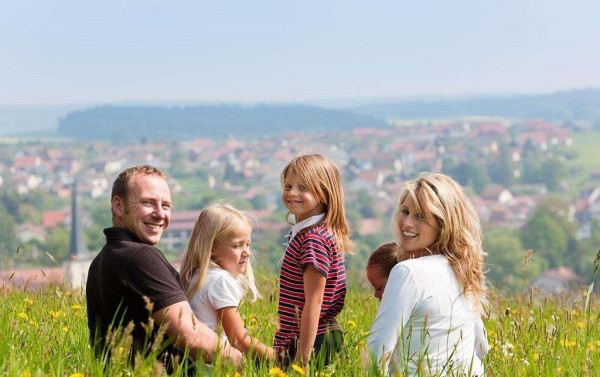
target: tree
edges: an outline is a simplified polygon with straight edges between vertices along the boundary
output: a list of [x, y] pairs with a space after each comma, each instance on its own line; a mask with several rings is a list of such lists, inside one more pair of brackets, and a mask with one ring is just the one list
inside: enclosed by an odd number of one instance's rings
[[2, 258], [0, 260], [2, 267], [6, 267], [9, 262], [12, 258], [16, 252], [18, 245], [18, 241], [14, 233], [14, 220], [2, 204], [0, 201], [0, 255]]
[[568, 168], [565, 162], [557, 157], [547, 159], [542, 163], [541, 170], [542, 175], [541, 177], [543, 182], [546, 186], [549, 191], [556, 191], [559, 187], [561, 180], [566, 178], [568, 175]]
[[48, 260], [47, 264], [53, 265], [54, 262], [59, 263], [66, 260], [68, 255], [70, 238], [69, 232], [63, 227], [59, 227], [51, 232], [46, 243], [46, 249], [44, 250], [54, 258], [54, 261]]
[[539, 204], [534, 215], [526, 224], [523, 229], [521, 235], [521, 240], [525, 249], [531, 249], [546, 259], [550, 268], [562, 266], [572, 267], [574, 260], [569, 256], [576, 251], [570, 249], [574, 235], [574, 225], [568, 222], [566, 216], [568, 208], [568, 204], [553, 199], [549, 199]]
[[515, 165], [512, 158], [509, 146], [506, 143], [500, 144], [500, 153], [496, 160], [491, 163], [489, 169], [492, 180], [496, 183], [498, 183], [506, 187], [510, 186], [514, 182], [515, 178], [514, 175]]
[[484, 240], [484, 249], [488, 254], [486, 264], [489, 269], [487, 276], [497, 287], [504, 288], [515, 291], [522, 289], [524, 285], [531, 281], [537, 276], [547, 267], [547, 263], [541, 256], [536, 253], [529, 256], [517, 234], [513, 231], [502, 229], [495, 229], [486, 232]]

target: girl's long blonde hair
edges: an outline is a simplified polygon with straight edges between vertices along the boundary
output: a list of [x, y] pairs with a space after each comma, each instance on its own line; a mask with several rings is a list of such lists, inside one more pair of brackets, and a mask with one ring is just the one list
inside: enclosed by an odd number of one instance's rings
[[[248, 216], [230, 205], [220, 202], [213, 202], [205, 207], [201, 212], [194, 226], [185, 255], [183, 259], [180, 274], [181, 279], [186, 295], [190, 300], [196, 292], [198, 292], [203, 283], [209, 268], [221, 268], [211, 258], [212, 250], [215, 244], [221, 242], [229, 236], [239, 220], [253, 226]], [[244, 272], [235, 278], [245, 294], [249, 291], [252, 293], [251, 302], [261, 297], [256, 286], [251, 264], [249, 259]]]
[[310, 192], [326, 207], [325, 221], [335, 237], [340, 253], [351, 253], [355, 247], [349, 236], [349, 228], [345, 216], [343, 191], [339, 172], [335, 164], [325, 156], [318, 154], [307, 154], [297, 156], [290, 161], [282, 171], [280, 176], [282, 187], [288, 174], [292, 174], [307, 187]]
[[[422, 173], [419, 177], [406, 183], [399, 195], [399, 200], [394, 216], [395, 222], [399, 224], [400, 206], [409, 194], [412, 198], [418, 210], [424, 213], [430, 213], [437, 218], [439, 225], [439, 234], [437, 240], [428, 250], [432, 253], [443, 254], [449, 261], [467, 297], [482, 311], [487, 303], [487, 290], [484, 272], [484, 259], [486, 255], [482, 247], [482, 231], [478, 215], [473, 206], [458, 183], [448, 176], [443, 174]], [[401, 231], [396, 224], [397, 233]]]

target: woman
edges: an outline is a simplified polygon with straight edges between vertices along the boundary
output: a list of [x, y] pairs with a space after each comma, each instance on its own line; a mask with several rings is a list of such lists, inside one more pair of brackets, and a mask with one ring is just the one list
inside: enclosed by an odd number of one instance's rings
[[481, 225], [474, 208], [458, 184], [447, 175], [426, 173], [407, 183], [400, 193], [399, 202], [394, 215], [400, 251], [399, 262], [392, 270], [375, 319], [372, 325], [367, 344], [369, 350], [385, 373], [411, 375], [457, 375], [482, 376], [484, 371], [482, 360], [488, 348], [480, 316], [486, 301], [486, 290], [483, 269], [485, 254], [482, 249]]

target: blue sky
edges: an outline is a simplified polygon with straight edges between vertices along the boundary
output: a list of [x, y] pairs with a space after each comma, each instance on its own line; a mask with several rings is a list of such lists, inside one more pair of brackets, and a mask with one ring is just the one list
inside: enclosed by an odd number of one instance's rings
[[301, 101], [430, 95], [542, 93], [579, 88], [600, 86], [600, 0], [543, 1], [516, 0], [328, 1], [264, 1], [90, 0], [62, 1], [0, 0], [0, 104], [107, 103], [125, 101]]

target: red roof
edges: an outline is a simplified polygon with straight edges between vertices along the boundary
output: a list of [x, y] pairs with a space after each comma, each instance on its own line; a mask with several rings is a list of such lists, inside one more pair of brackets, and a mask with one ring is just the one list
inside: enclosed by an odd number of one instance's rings
[[58, 211], [46, 211], [42, 213], [42, 221], [44, 229], [56, 229], [59, 225], [63, 223], [66, 218], [71, 212], [68, 210], [62, 210]]

